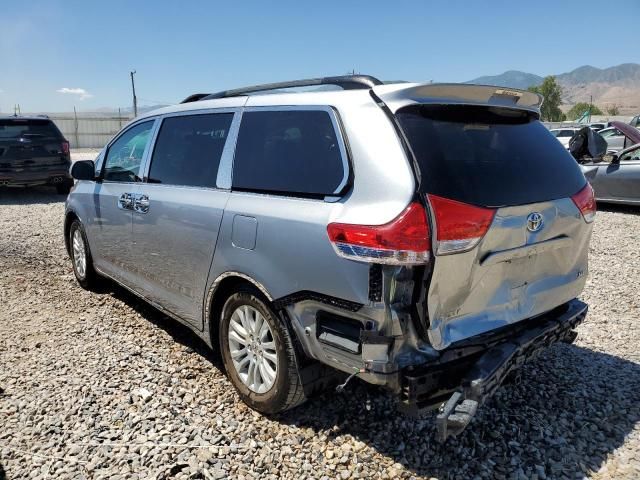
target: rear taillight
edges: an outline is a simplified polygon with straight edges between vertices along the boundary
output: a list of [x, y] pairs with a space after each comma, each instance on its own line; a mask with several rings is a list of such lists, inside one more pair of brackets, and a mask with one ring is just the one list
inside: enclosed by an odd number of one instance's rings
[[380, 264], [403, 265], [423, 264], [429, 260], [430, 246], [430, 236], [424, 207], [416, 202], [410, 204], [401, 214], [389, 223], [381, 225], [362, 225], [338, 223], [330, 223], [327, 228], [329, 238], [339, 256], [349, 259]]
[[571, 197], [573, 201], [581, 213], [584, 219], [588, 223], [594, 222], [597, 210], [594, 192], [590, 184], [587, 182], [586, 186], [581, 190]]
[[436, 226], [437, 254], [441, 255], [466, 251], [476, 246], [486, 233], [493, 220], [495, 213], [494, 209], [483, 208], [429, 194], [428, 199], [434, 214]]
[[61, 145], [62, 153], [65, 154], [69, 154], [70, 150], [70, 146], [69, 142], [65, 141], [63, 141]]

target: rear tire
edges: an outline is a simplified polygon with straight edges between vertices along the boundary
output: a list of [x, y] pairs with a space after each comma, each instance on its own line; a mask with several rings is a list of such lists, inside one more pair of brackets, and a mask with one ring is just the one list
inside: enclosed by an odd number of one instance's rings
[[296, 360], [296, 356], [291, 335], [288, 329], [279, 319], [257, 290], [247, 287], [241, 287], [227, 299], [222, 309], [219, 332], [219, 344], [223, 362], [228, 376], [244, 402], [252, 408], [264, 414], [273, 414], [292, 408], [304, 402], [306, 399]]
[[63, 195], [68, 195], [72, 186], [73, 186], [73, 182], [71, 181], [65, 181], [61, 183], [56, 185], [56, 190], [58, 194]]
[[69, 235], [70, 256], [72, 261], [73, 270], [76, 278], [81, 287], [87, 290], [93, 290], [98, 286], [99, 278], [93, 266], [91, 253], [85, 232], [79, 220], [74, 220], [70, 226]]

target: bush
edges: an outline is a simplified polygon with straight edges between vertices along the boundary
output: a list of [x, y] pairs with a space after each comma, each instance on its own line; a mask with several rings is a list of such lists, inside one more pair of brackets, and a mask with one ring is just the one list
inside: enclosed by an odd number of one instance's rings
[[587, 111], [591, 108], [591, 115], [602, 115], [603, 113], [596, 105], [590, 104], [586, 102], [579, 102], [572, 107], [566, 114], [567, 118], [571, 120], [576, 120], [579, 118]]

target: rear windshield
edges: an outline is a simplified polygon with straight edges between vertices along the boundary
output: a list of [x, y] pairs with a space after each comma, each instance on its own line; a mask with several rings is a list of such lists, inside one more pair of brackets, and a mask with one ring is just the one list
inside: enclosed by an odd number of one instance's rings
[[556, 136], [561, 137], [572, 137], [575, 133], [577, 131], [571, 130], [562, 130], [559, 135]]
[[59, 138], [60, 134], [58, 130], [50, 120], [42, 119], [0, 119], [0, 139], [7, 139], [25, 137], [50, 137]]
[[495, 207], [525, 204], [568, 197], [576, 193], [585, 185], [586, 181], [577, 163], [565, 149], [541, 123], [526, 112], [494, 107], [413, 105], [399, 110], [396, 115], [415, 155], [421, 174], [421, 191], [475, 205]]

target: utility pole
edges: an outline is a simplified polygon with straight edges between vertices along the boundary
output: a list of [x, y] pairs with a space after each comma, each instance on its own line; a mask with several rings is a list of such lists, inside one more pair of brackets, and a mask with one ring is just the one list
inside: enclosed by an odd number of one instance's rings
[[132, 88], [133, 100], [133, 106], [134, 118], [137, 117], [137, 99], [135, 89], [134, 75], [136, 74], [136, 70], [130, 72]]

